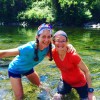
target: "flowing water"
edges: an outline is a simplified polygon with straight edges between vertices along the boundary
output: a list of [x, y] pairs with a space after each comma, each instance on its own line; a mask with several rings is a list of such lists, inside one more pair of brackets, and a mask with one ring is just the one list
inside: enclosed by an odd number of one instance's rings
[[[59, 27], [61, 28], [54, 28], [53, 32], [54, 32], [60, 29], [65, 31], [68, 35], [70, 43], [75, 47], [77, 51], [81, 56], [84, 61], [89, 68], [91, 73], [92, 80], [92, 84], [95, 90], [95, 94], [98, 99], [99, 100], [100, 100], [100, 30], [89, 29], [79, 28], [71, 28], [63, 27], [65, 28]], [[4, 49], [8, 49], [17, 47], [18, 46], [26, 43], [29, 41], [35, 40], [35, 36], [37, 29], [37, 27], [30, 27], [26, 28], [20, 27], [10, 27], [0, 26], [0, 50]], [[7, 67], [9, 63], [13, 58], [14, 57], [8, 57], [6, 58], [0, 59], [0, 100], [12, 100], [12, 92], [10, 82], [7, 73]], [[55, 66], [54, 64], [48, 65], [48, 63], [45, 59], [41, 64], [45, 66], [49, 66], [48, 69], [48, 71], [46, 68], [41, 70], [37, 69], [40, 76], [41, 81], [50, 85], [48, 86], [52, 89], [51, 94], [53, 94], [56, 92], [56, 88], [53, 88], [57, 83], [59, 79], [59, 72], [56, 72], [52, 73], [53, 70], [57, 68]], [[24, 77], [23, 80], [23, 81], [27, 81]], [[9, 97], [10, 99], [7, 98]], [[45, 94], [44, 92], [43, 94]], [[53, 77], [50, 77], [51, 76]]]

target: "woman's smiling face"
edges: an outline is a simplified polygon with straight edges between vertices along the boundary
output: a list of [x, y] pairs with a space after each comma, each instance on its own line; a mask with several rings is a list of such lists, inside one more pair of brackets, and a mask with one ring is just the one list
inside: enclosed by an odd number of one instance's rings
[[51, 41], [51, 34], [49, 30], [44, 30], [43, 33], [38, 36], [37, 37], [39, 41], [39, 48], [42, 50], [49, 46], [49, 45]]
[[61, 51], [66, 49], [67, 42], [66, 44], [67, 41], [65, 36], [60, 35], [56, 35], [54, 38], [54, 42], [53, 42], [55, 46], [56, 50], [57, 50]]

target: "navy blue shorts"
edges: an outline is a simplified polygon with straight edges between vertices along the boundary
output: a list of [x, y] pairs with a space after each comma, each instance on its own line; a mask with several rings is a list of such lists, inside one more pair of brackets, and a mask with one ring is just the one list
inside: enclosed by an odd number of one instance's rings
[[72, 88], [76, 89], [76, 90], [80, 97], [81, 98], [83, 99], [88, 97], [88, 87], [87, 82], [85, 86], [79, 87], [72, 87], [68, 84], [62, 80], [60, 80], [60, 83], [59, 81], [57, 89], [58, 93], [59, 93], [63, 95], [70, 93]]
[[34, 71], [33, 67], [32, 69], [27, 72], [28, 73], [20, 74], [16, 74], [9, 71], [8, 72], [9, 77], [17, 78], [21, 78], [21, 76], [26, 76], [33, 73]]

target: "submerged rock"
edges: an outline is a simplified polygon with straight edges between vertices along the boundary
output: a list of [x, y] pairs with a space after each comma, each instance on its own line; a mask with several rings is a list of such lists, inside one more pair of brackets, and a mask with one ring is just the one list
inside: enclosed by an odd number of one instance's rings
[[0, 67], [8, 67], [8, 66], [10, 62], [9, 60], [4, 60], [0, 59]]

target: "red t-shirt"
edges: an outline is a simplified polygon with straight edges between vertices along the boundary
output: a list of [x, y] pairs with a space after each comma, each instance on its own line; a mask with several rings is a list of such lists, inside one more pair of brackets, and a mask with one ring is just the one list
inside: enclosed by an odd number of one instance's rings
[[52, 50], [52, 52], [53, 58], [57, 66], [60, 70], [62, 75], [62, 79], [73, 87], [77, 87], [84, 86], [86, 83], [86, 79], [84, 74], [77, 65], [78, 65], [81, 60], [80, 56], [76, 53], [67, 53], [66, 51], [66, 55], [63, 61], [60, 59], [58, 53], [55, 48]]

